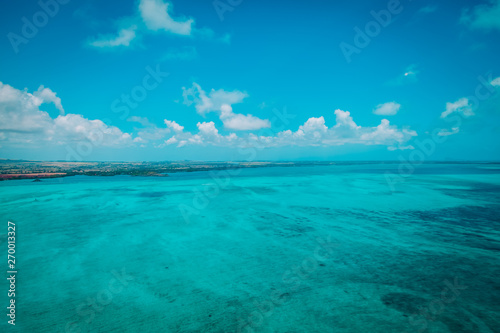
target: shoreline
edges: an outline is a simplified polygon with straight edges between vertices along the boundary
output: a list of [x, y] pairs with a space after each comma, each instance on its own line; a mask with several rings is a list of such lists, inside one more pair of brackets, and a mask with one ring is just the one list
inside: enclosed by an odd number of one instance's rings
[[[74, 172], [50, 173], [37, 173], [15, 174], [0, 174], [0, 181], [19, 180], [28, 180], [26, 179], [38, 180], [56, 178], [61, 178], [75, 176], [104, 177], [122, 176], [145, 177], [169, 177], [168, 174], [175, 173], [205, 172], [210, 171], [232, 170], [241, 169], [263, 168], [268, 167], [296, 167], [318, 165], [316, 164], [308, 164], [296, 165], [287, 163], [279, 164], [263, 164], [241, 165], [228, 166], [222, 167], [218, 166], [210, 167], [166, 169], [162, 169], [161, 172], [149, 170], [140, 170], [100, 171]], [[332, 165], [330, 164], [320, 164], [323, 165]]]
[[[4, 159], [4, 165], [0, 164], [0, 181], [19, 180], [25, 180], [30, 179], [36, 181], [53, 178], [60, 178], [76, 176], [108, 177], [121, 175], [139, 177], [166, 177], [173, 173], [180, 173], [227, 170], [281, 167], [329, 166], [368, 165], [392, 165], [401, 163], [396, 161], [369, 161], [335, 162], [311, 161], [291, 162], [287, 161], [279, 162], [166, 162], [45, 162], [25, 161], [14, 163], [6, 168]], [[461, 165], [473, 164], [492, 165], [500, 164], [500, 162], [474, 162], [426, 162], [421, 164], [428, 165], [436, 164]], [[55, 172], [44, 171], [51, 168]], [[18, 170], [23, 172], [14, 172]]]

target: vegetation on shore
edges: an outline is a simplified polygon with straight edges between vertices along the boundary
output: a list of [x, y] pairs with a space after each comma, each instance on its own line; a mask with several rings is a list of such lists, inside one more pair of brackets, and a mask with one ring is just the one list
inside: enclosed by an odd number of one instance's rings
[[170, 173], [221, 170], [244, 168], [267, 167], [279, 166], [283, 167], [301, 165], [323, 165], [334, 164], [331, 162], [206, 162], [186, 161], [164, 162], [67, 162], [55, 161], [51, 162], [37, 161], [9, 160], [0, 160], [0, 180], [23, 179], [32, 179], [55, 178], [79, 175], [94, 176], [109, 176], [124, 175], [150, 177], [166, 177]]

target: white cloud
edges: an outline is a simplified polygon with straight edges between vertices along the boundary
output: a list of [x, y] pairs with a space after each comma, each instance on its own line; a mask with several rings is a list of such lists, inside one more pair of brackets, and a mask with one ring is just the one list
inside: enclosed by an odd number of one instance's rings
[[451, 130], [451, 131], [445, 129], [441, 129], [437, 134], [439, 136], [448, 136], [453, 135], [459, 133], [459, 127], [453, 127]]
[[140, 142], [146, 143], [151, 141], [154, 142], [159, 140], [163, 140], [169, 133], [171, 133], [170, 129], [166, 128], [159, 128], [155, 126], [151, 126], [153, 127], [146, 127], [138, 130], [137, 134], [137, 138], [140, 138]]
[[64, 115], [65, 112], [62, 105], [61, 100], [52, 90], [41, 85], [36, 92], [33, 93], [33, 95], [39, 98], [44, 102], [42, 103], [54, 103], [54, 104], [59, 111]]
[[264, 120], [249, 114], [248, 115], [236, 114], [232, 112], [232, 107], [227, 104], [223, 104], [220, 108], [221, 112], [219, 116], [223, 123], [226, 129], [242, 131], [251, 130], [258, 130], [264, 128], [268, 128], [272, 126], [269, 120]]
[[328, 128], [325, 124], [325, 120], [323, 116], [322, 116], [318, 118], [313, 117], [309, 118], [304, 124], [299, 127], [299, 130], [303, 131], [305, 133], [312, 133], [315, 137], [322, 135], [327, 132]]
[[68, 114], [64, 116], [58, 116], [54, 121], [53, 135], [61, 143], [66, 143], [69, 141], [74, 141], [87, 140], [97, 145], [109, 146], [124, 145], [132, 143], [132, 136], [128, 133], [124, 133], [118, 128], [114, 126], [109, 126], [100, 120], [89, 120], [78, 114]]
[[[223, 36], [216, 36], [215, 32], [209, 28], [195, 28], [195, 20], [192, 18], [178, 17], [180, 16], [173, 17], [172, 10], [173, 6], [170, 2], [162, 0], [138, 0], [137, 13], [132, 16], [122, 18], [114, 22], [115, 25], [122, 28], [116, 34], [112, 35], [100, 35], [88, 42], [89, 45], [98, 48], [102, 48], [115, 49], [120, 46], [127, 47], [131, 45], [132, 41], [144, 34], [161, 31], [170, 34], [182, 36], [187, 36], [229, 44], [231, 36], [228, 33]], [[195, 48], [188, 48], [178, 51], [172, 49], [164, 55], [162, 60], [181, 59], [192, 59], [197, 56]]]
[[198, 133], [194, 134], [187, 132], [177, 133], [166, 141], [165, 144], [175, 144], [179, 147], [190, 145], [208, 145], [238, 147], [258, 147], [262, 148], [271, 147], [296, 146], [334, 146], [348, 144], [379, 145], [385, 145], [392, 150], [402, 149], [412, 149], [413, 147], [405, 144], [418, 133], [406, 128], [400, 129], [396, 126], [390, 125], [389, 120], [383, 119], [377, 127], [363, 127], [356, 125], [348, 111], [336, 110], [335, 112], [337, 123], [329, 128], [325, 125], [325, 117], [311, 117], [294, 132], [290, 130], [281, 131], [273, 135], [259, 135], [255, 133], [251, 133], [241, 136], [231, 133], [227, 135], [221, 135], [213, 122], [197, 123]]
[[103, 35], [99, 36], [96, 40], [89, 42], [89, 45], [99, 48], [110, 48], [122, 46], [129, 46], [132, 40], [135, 39], [137, 26], [134, 25], [125, 29], [121, 29], [116, 36], [108, 35], [103, 36]]
[[171, 129], [175, 132], [182, 132], [184, 129], [185, 128], [174, 121], [170, 121], [165, 119], [164, 122], [167, 126], [170, 130]]
[[195, 104], [195, 108], [199, 114], [204, 116], [208, 112], [220, 112], [223, 105], [227, 105], [232, 106], [232, 105], [242, 103], [244, 99], [248, 97], [247, 93], [236, 90], [232, 91], [226, 91], [222, 89], [216, 90], [212, 89], [208, 95], [206, 93], [199, 84], [193, 83], [192, 87], [188, 89], [183, 87], [184, 104], [189, 105]]
[[267, 128], [271, 127], [270, 121], [261, 119], [250, 115], [235, 114], [228, 118], [222, 118], [223, 123], [225, 128], [232, 130], [244, 131], [251, 130], [258, 130], [263, 128]]
[[416, 136], [418, 134], [414, 131], [404, 129], [400, 131], [396, 126], [391, 126], [389, 120], [385, 119], [382, 119], [381, 123], [375, 128], [361, 135], [361, 140], [366, 142], [370, 142], [370, 144], [382, 144], [390, 142], [397, 143], [402, 143], [408, 141], [412, 136]]
[[146, 117], [132, 116], [127, 119], [127, 121], [134, 122], [141, 124], [142, 128], [136, 129], [138, 137], [133, 141], [136, 142], [143, 143], [147, 143], [151, 141], [156, 141], [164, 139], [167, 134], [171, 133], [170, 128], [160, 128], [155, 125], [149, 121]]
[[44, 100], [24, 90], [18, 90], [9, 85], [0, 82], [0, 132], [4, 132], [7, 137], [19, 137], [19, 134], [39, 133], [44, 131], [53, 127], [53, 120], [48, 113], [39, 109]]
[[352, 130], [356, 130], [360, 128], [354, 121], [349, 111], [343, 111], [339, 109], [335, 110], [336, 119], [336, 123], [335, 128], [339, 128], [344, 127]]
[[403, 147], [402, 144], [410, 140], [413, 136], [417, 136], [416, 131], [405, 129], [399, 130], [397, 126], [391, 126], [388, 120], [384, 119], [374, 132], [362, 136], [362, 140], [366, 140], [372, 145], [376, 144], [379, 145], [384, 145], [389, 144], [398, 145], [398, 149], [412, 149], [409, 147]]
[[132, 116], [128, 118], [127, 121], [132, 122], [136, 122], [142, 125], [143, 126], [147, 127], [149, 126], [153, 126], [153, 124], [145, 117]]
[[244, 99], [248, 97], [247, 93], [236, 90], [232, 91], [226, 91], [222, 89], [216, 90], [212, 89], [208, 95], [199, 84], [193, 82], [193, 86], [189, 89], [183, 88], [184, 104], [189, 105], [194, 104], [198, 113], [203, 116], [210, 112], [217, 112], [226, 129], [235, 130], [258, 130], [264, 128], [268, 128], [272, 125], [269, 120], [261, 119], [250, 114], [245, 115], [233, 113], [232, 105], [242, 103]]
[[205, 146], [209, 145], [218, 146], [231, 146], [238, 140], [242, 140], [233, 133], [226, 135], [221, 135], [213, 122], [197, 122], [198, 133], [194, 134], [187, 132], [183, 132], [184, 127], [177, 124], [177, 123], [166, 120], [165, 121], [169, 126], [174, 127], [178, 129], [174, 135], [168, 139], [164, 141], [164, 144], [159, 146], [160, 148], [167, 145], [172, 145], [178, 143], [177, 147], [182, 147], [188, 145], [201, 145]]
[[490, 84], [494, 86], [500, 86], [500, 77], [497, 78], [493, 80], [492, 80]]
[[198, 121], [197, 126], [200, 132], [200, 134], [206, 137], [218, 137], [218, 131], [215, 127], [215, 124], [212, 122], [205, 122], [201, 123], [199, 122]]
[[406, 145], [408, 146], [403, 146], [393, 147], [395, 146], [388, 147], [388, 150], [392, 151], [401, 150], [413, 150], [415, 149], [414, 146], [410, 145]]
[[472, 106], [467, 98], [462, 98], [457, 101], [453, 103], [447, 103], [446, 106], [446, 111], [445, 111], [441, 114], [441, 118], [444, 118], [453, 113], [460, 113], [465, 117], [469, 117], [474, 115], [474, 112], [472, 110]]
[[383, 119], [380, 125], [373, 127], [363, 127], [356, 124], [348, 111], [336, 110], [336, 125], [330, 128], [326, 128], [324, 117], [315, 118], [311, 118], [295, 132], [285, 131], [278, 133], [277, 137], [283, 139], [280, 143], [283, 145], [293, 145], [306, 146], [313, 145], [331, 146], [349, 144], [379, 145], [396, 146], [398, 150], [401, 145], [409, 140], [418, 134], [414, 131], [406, 129], [399, 130], [396, 126], [390, 125], [389, 120]]
[[373, 112], [374, 114], [381, 115], [395, 115], [400, 109], [401, 105], [395, 102], [387, 102], [389, 103], [379, 104], [377, 107]]
[[[401, 149], [411, 149], [407, 142], [418, 133], [407, 128], [399, 128], [393, 125], [386, 119], [382, 119], [379, 125], [374, 127], [364, 127], [356, 124], [350, 112], [337, 109], [331, 116], [335, 116], [336, 123], [329, 128], [323, 116], [309, 118], [295, 131], [288, 129], [273, 134], [272, 129], [265, 131], [266, 135], [256, 132], [244, 133], [240, 135], [233, 133], [221, 133], [214, 122], [197, 122], [197, 133], [186, 132], [184, 127], [172, 120], [164, 120], [165, 127], [159, 128], [144, 117], [133, 116], [126, 120], [142, 125], [134, 130], [135, 135], [121, 131], [118, 127], [108, 125], [99, 119], [92, 120], [78, 114], [60, 115], [54, 118], [40, 108], [45, 100], [24, 90], [19, 90], [7, 85], [0, 83], [0, 145], [5, 146], [37, 147], [49, 144], [59, 145], [82, 141], [90, 142], [97, 146], [110, 146], [119, 147], [139, 145], [144, 148], [147, 144], [154, 147], [164, 147], [168, 145], [184, 146], [192, 145], [232, 147], [244, 147], [325, 146], [334, 146], [347, 144], [382, 145], [392, 150]], [[230, 104], [222, 103], [222, 100], [237, 102], [243, 99], [243, 94], [219, 90], [207, 95], [208, 101], [198, 96], [201, 104], [206, 106], [203, 111], [212, 110], [214, 105], [220, 105], [218, 112], [225, 128], [252, 131], [271, 126], [266, 121], [250, 115], [234, 114]], [[49, 88], [41, 87], [38, 91], [40, 96], [46, 96], [47, 101], [56, 102], [55, 95]]]
[[135, 137], [137, 138], [134, 138], [133, 142], [138, 143], [147, 143], [147, 141], [140, 137]]
[[469, 8], [464, 10], [461, 17], [460, 21], [468, 26], [472, 29], [480, 29], [487, 30], [500, 29], [500, 0], [490, 0], [488, 4], [484, 4], [478, 5], [471, 9]]
[[164, 142], [166, 143], [164, 144], [169, 145], [174, 144], [178, 142], [178, 140], [174, 137], [172, 137]]
[[[473, 111], [472, 105], [468, 98], [462, 98], [452, 103], [446, 103], [446, 110], [441, 114], [441, 118], [445, 118], [452, 114], [456, 113], [465, 118], [470, 117], [476, 115]], [[460, 127], [454, 127], [450, 130], [446, 129], [442, 129], [438, 131], [437, 136], [448, 136], [460, 133]], [[497, 83], [500, 84], [500, 77], [490, 82], [494, 87]]]
[[9, 85], [0, 82], [0, 129], [3, 145], [20, 146], [30, 145], [36, 147], [52, 144], [59, 145], [82, 140], [89, 141], [97, 145], [107, 146], [126, 145], [132, 143], [132, 138], [130, 134], [124, 133], [116, 127], [107, 125], [100, 120], [89, 120], [78, 114], [72, 114], [60, 115], [54, 119], [47, 112], [40, 109], [43, 102], [52, 102], [62, 109], [60, 101], [50, 89], [42, 86], [32, 94], [24, 90], [18, 90]]
[[165, 2], [161, 0], [140, 0], [139, 7], [139, 11], [142, 18], [148, 29], [155, 31], [162, 30], [175, 34], [184, 35], [190, 35], [192, 30], [192, 26], [194, 22], [192, 18], [186, 19], [175, 19], [170, 16], [169, 11], [172, 7], [171, 3]]

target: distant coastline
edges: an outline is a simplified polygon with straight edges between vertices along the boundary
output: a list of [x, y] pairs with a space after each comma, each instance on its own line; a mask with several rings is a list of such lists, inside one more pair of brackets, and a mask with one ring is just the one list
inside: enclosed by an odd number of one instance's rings
[[330, 165], [334, 162], [308, 162], [304, 163], [300, 162], [296, 163], [292, 162], [88, 162], [30, 161], [8, 160], [0, 160], [0, 181], [7, 180], [32, 179], [57, 178], [80, 175], [91, 176], [110, 176], [125, 175], [145, 177], [167, 177], [169, 173], [186, 172], [223, 170], [245, 168], [268, 167], [288, 167], [302, 165]]
[[[59, 178], [79, 175], [92, 176], [107, 176], [126, 175], [142, 177], [167, 177], [169, 173], [207, 171], [224, 170], [246, 168], [279, 167], [320, 166], [335, 165], [392, 164], [402, 163], [398, 161], [284, 161], [278, 162], [266, 161], [244, 162], [212, 162], [190, 161], [150, 162], [78, 162], [10, 160], [0, 159], [0, 181], [9, 180]], [[500, 162], [490, 161], [432, 161], [423, 164], [496, 164]]]

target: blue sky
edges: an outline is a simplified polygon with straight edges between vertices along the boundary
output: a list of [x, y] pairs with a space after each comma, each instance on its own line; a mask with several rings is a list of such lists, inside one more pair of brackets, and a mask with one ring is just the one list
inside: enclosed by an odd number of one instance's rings
[[148, 0], [132, 1], [87, 1], [49, 0], [40, 2], [21, 0], [3, 3], [0, 18], [0, 158], [59, 160], [308, 160], [391, 160], [406, 159], [445, 160], [499, 160], [500, 68], [500, 1], [409, 1], [263, 1], [259, 0], [181, 1]]

